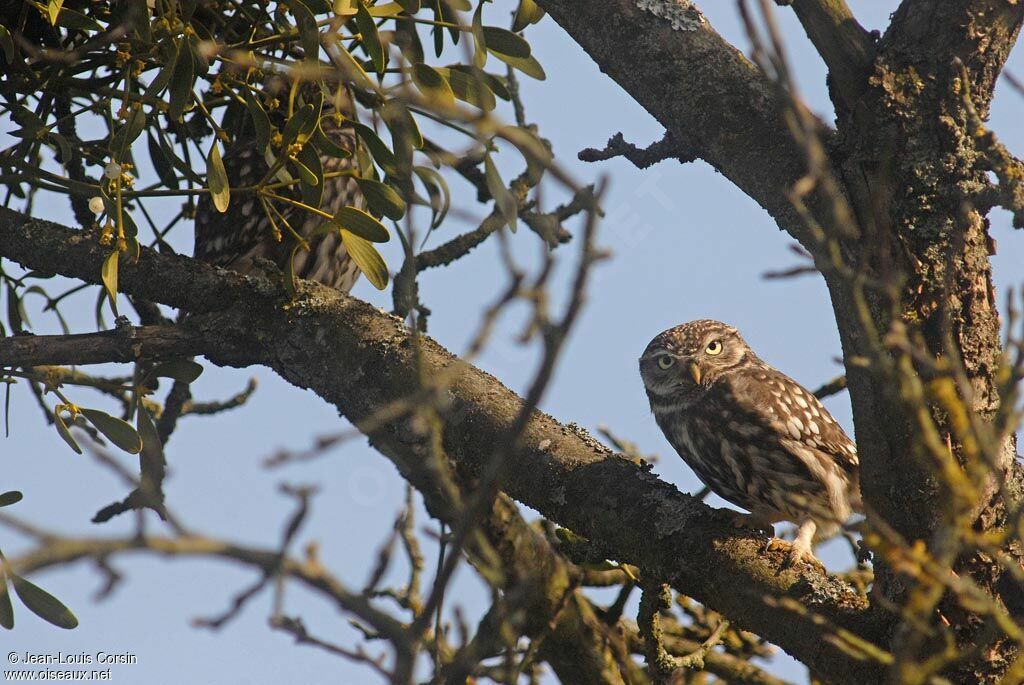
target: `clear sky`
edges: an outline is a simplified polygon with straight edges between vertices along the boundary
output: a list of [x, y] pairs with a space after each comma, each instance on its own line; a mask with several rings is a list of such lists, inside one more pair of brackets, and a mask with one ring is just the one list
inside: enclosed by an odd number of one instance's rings
[[[581, 181], [605, 175], [610, 183], [599, 241], [613, 250], [615, 258], [599, 267], [582, 317], [542, 406], [550, 414], [593, 430], [602, 423], [661, 457], [655, 471], [684, 491], [697, 491], [699, 482], [668, 446], [651, 417], [635, 363], [650, 338], [665, 328], [696, 318], [717, 318], [737, 325], [758, 354], [811, 389], [841, 373], [839, 340], [821, 277], [764, 281], [763, 273], [796, 264], [789, 237], [777, 229], [767, 214], [704, 163], [664, 162], [643, 172], [620, 160], [590, 166], [575, 160], [578, 149], [601, 146], [616, 131], [640, 145], [660, 139], [663, 129], [604, 74], [549, 17], [526, 33], [549, 77], [544, 83], [522, 79], [528, 117], [551, 140], [562, 163]], [[168, 446], [168, 504], [199, 532], [273, 549], [293, 503], [276, 491], [278, 483], [316, 483], [322, 488], [300, 541], [318, 540], [325, 565], [356, 589], [362, 586], [404, 496], [404, 484], [389, 462], [357, 439], [315, 461], [267, 472], [259, 463], [277, 448], [303, 448], [316, 436], [344, 429], [334, 409], [310, 393], [294, 389], [263, 369], [219, 369], [209, 364], [192, 391], [198, 400], [223, 398], [241, 389], [251, 375], [259, 379], [259, 390], [246, 407], [213, 418], [191, 417], [181, 423]], [[373, 672], [311, 648], [294, 646], [286, 636], [269, 630], [270, 594], [264, 593], [218, 633], [190, 627], [192, 618], [222, 613], [236, 593], [256, 579], [252, 572], [216, 562], [121, 557], [112, 563], [125, 577], [113, 596], [97, 604], [91, 597], [104, 580], [88, 565], [38, 574], [35, 580], [70, 605], [82, 622], [77, 631], [61, 632], [18, 608], [16, 631], [0, 634], [3, 646], [20, 653], [89, 652], [132, 653], [139, 663], [112, 667], [115, 683], [376, 683]], [[128, 517], [99, 527], [88, 522], [97, 509], [125, 495], [124, 485], [88, 457], [72, 454], [44, 422], [31, 396], [21, 387], [13, 393], [9, 437], [0, 441], [4, 477], [0, 489], [22, 489], [26, 500], [6, 511], [63, 533], [83, 535], [124, 535], [133, 529]], [[433, 311], [429, 333], [453, 352], [465, 350], [478, 315], [505, 284], [490, 242], [451, 268], [426, 272], [421, 277], [422, 299]], [[531, 377], [537, 349], [514, 344], [521, 311], [506, 318], [479, 365], [519, 391]], [[800, 88], [814, 110], [831, 120], [823, 66], [788, 11], [779, 10]], [[286, 595], [286, 613], [302, 616], [313, 635], [351, 646], [358, 637], [343, 615], [294, 587]], [[995, 211], [991, 218], [1000, 253], [994, 259], [1001, 300], [1007, 286], [1020, 286], [1024, 236], [1013, 233], [1007, 213]], [[1003, 82], [997, 93], [991, 126], [1018, 155], [1024, 148], [1020, 111], [1024, 100]], [[711, 0], [699, 3], [724, 36], [746, 50], [734, 3]], [[448, 597], [474, 617], [485, 605], [480, 583], [464, 569]], [[882, 29], [896, 2], [863, 0], [850, 3], [866, 27]], [[91, 329], [93, 299], [78, 299], [72, 318], [82, 331]], [[852, 432], [848, 397], [844, 394], [825, 402], [841, 423]], [[362, 280], [352, 294], [390, 309], [390, 293], [379, 293]], [[0, 545], [10, 557], [26, 548], [23, 538], [0, 528]], [[772, 670], [795, 681], [806, 681], [802, 667], [780, 658]], [[513, 237], [523, 257], [536, 253], [536, 237], [525, 230]], [[453, 185], [460, 208], [483, 215], [463, 186]], [[70, 222], [63, 203], [41, 207], [48, 218]], [[36, 332], [53, 332], [53, 320], [35, 312]], [[438, 241], [466, 227], [453, 221], [439, 229]], [[1022, 50], [1015, 51], [1009, 69], [1024, 76]], [[384, 253], [393, 268], [400, 262], [397, 240]], [[845, 564], [841, 549], [832, 549], [825, 562]], [[508, 0], [487, 11], [495, 23]], [[79, 393], [84, 404], [103, 405], [85, 392]], [[190, 245], [187, 231], [180, 231], [175, 244]], [[417, 525], [437, 530], [423, 515]]]

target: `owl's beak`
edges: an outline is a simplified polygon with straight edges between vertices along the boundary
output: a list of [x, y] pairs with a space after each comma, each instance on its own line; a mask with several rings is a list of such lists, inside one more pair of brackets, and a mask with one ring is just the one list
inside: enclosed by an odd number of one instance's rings
[[696, 361], [690, 361], [688, 365], [688, 369], [689, 373], [693, 380], [695, 384], [700, 384], [702, 375], [700, 367]]

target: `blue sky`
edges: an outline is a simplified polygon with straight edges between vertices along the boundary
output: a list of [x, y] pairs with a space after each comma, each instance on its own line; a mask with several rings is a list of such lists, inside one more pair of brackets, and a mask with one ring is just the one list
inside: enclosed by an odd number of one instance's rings
[[[549, 76], [545, 83], [522, 79], [528, 116], [553, 143], [560, 161], [582, 182], [605, 175], [610, 183], [599, 239], [615, 256], [599, 267], [582, 316], [542, 406], [548, 413], [592, 430], [604, 423], [648, 452], [662, 455], [655, 471], [684, 491], [696, 491], [700, 484], [663, 439], [650, 414], [635, 362], [651, 337], [667, 327], [696, 318], [718, 318], [737, 326], [760, 356], [811, 388], [841, 373], [839, 342], [823, 282], [817, 276], [765, 281], [762, 273], [794, 265], [790, 238], [774, 226], [767, 214], [704, 163], [664, 162], [643, 172], [620, 159], [592, 166], [575, 160], [578, 149], [601, 146], [617, 131], [640, 145], [660, 139], [663, 129], [598, 68], [549, 17], [526, 34]], [[259, 378], [259, 389], [246, 407], [213, 418], [193, 417], [183, 422], [169, 444], [168, 502], [196, 531], [266, 548], [276, 545], [293, 503], [277, 492], [278, 482], [317, 483], [321, 491], [300, 541], [318, 540], [325, 565], [354, 587], [361, 587], [404, 496], [404, 484], [388, 461], [357, 439], [315, 461], [267, 472], [259, 463], [276, 448], [304, 448], [314, 437], [345, 428], [333, 407], [259, 369], [219, 369], [209, 364], [192, 391], [200, 399], [223, 398], [241, 389], [251, 375]], [[16, 652], [131, 652], [139, 658], [136, 665], [114, 666], [114, 681], [155, 683], [204, 682], [229, 683], [376, 683], [379, 679], [367, 669], [292, 643], [266, 626], [271, 597], [265, 592], [219, 633], [191, 628], [191, 619], [223, 612], [233, 595], [255, 579], [254, 573], [216, 562], [133, 557], [113, 562], [126, 578], [112, 598], [95, 604], [90, 597], [103, 580], [87, 565], [39, 574], [35, 580], [71, 605], [83, 623], [77, 631], [61, 632], [19, 610], [16, 631], [3, 634], [3, 645]], [[20, 488], [27, 498], [8, 512], [68, 534], [121, 535], [133, 530], [127, 519], [99, 527], [88, 522], [98, 508], [125, 495], [123, 484], [88, 457], [72, 454], [45, 423], [28, 392], [18, 388], [13, 395], [10, 436], [0, 441], [5, 489]], [[478, 316], [505, 284], [494, 244], [489, 243], [450, 268], [425, 272], [421, 277], [422, 299], [433, 311], [429, 333], [454, 352], [465, 350]], [[524, 311], [508, 315], [478, 364], [518, 391], [529, 382], [537, 358], [535, 346], [519, 347], [513, 340]], [[789, 12], [779, 11], [798, 83], [811, 108], [831, 120], [822, 65]], [[287, 614], [302, 616], [313, 634], [351, 646], [357, 637], [343, 616], [295, 587], [286, 596]], [[1006, 212], [991, 215], [999, 252], [994, 261], [1000, 293], [1021, 283], [1022, 235], [1013, 233]], [[991, 126], [1018, 155], [1024, 148], [1024, 131], [1019, 124], [1022, 98], [1002, 84], [998, 91]], [[704, 2], [704, 11], [725, 36], [746, 49], [733, 2]], [[485, 594], [472, 573], [463, 569], [449, 598], [474, 615], [484, 607]], [[865, 0], [850, 3], [867, 28], [883, 28], [894, 2]], [[79, 299], [72, 317], [82, 331], [91, 329], [92, 297]], [[852, 432], [848, 399], [845, 394], [826, 401], [830, 411]], [[390, 293], [379, 293], [363, 280], [352, 293], [390, 309]], [[537, 255], [535, 236], [523, 230], [513, 238], [524, 261]], [[0, 529], [0, 545], [12, 557], [25, 545], [14, 533]], [[777, 673], [797, 681], [804, 681], [803, 668], [780, 658]], [[460, 185], [455, 202], [477, 216], [483, 212]], [[443, 240], [468, 227], [453, 221], [438, 230]], [[70, 222], [62, 203], [53, 203], [47, 217]], [[393, 267], [399, 263], [399, 247], [394, 240], [384, 253]], [[1017, 49], [1009, 69], [1024, 76], [1024, 59]], [[42, 333], [52, 323], [38, 312], [32, 316]], [[828, 563], [843, 563], [840, 549], [824, 555]], [[175, 244], [191, 244], [183, 230]], [[422, 515], [419, 526], [437, 529]], [[83, 393], [83, 403], [103, 404]]]

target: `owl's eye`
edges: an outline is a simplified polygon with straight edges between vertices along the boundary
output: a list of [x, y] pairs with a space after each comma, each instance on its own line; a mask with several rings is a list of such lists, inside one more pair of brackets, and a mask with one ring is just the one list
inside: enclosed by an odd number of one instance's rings
[[712, 340], [707, 346], [705, 350], [706, 353], [713, 356], [721, 353], [723, 349], [722, 341], [716, 340]]
[[675, 359], [669, 355], [661, 355], [658, 359], [657, 363], [660, 368], [664, 370], [670, 368], [675, 363]]

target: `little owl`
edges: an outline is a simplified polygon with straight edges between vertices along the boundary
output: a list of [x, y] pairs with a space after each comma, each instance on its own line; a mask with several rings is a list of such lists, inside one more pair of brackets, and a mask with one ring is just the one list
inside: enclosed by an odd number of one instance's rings
[[737, 520], [740, 524], [769, 530], [772, 523], [786, 519], [800, 526], [790, 556], [791, 564], [804, 559], [813, 560], [812, 543], [833, 536], [853, 512], [861, 512], [856, 446], [814, 395], [763, 361], [751, 350], [734, 327], [712, 320], [697, 320], [664, 331], [650, 342], [639, 361], [640, 371], [656, 421], [673, 447], [703, 482], [722, 498], [751, 512]]
[[[265, 258], [284, 270], [291, 258], [295, 275], [347, 292], [353, 287], [361, 272], [350, 257], [338, 231], [322, 231], [325, 221], [322, 216], [285, 201], [265, 197], [264, 203], [251, 188], [267, 180], [268, 166], [264, 150], [258, 148], [253, 135], [241, 135], [224, 157], [224, 164], [233, 194], [226, 213], [218, 213], [207, 193], [202, 196], [197, 206], [194, 256], [198, 259], [245, 274], [261, 271], [257, 261]], [[324, 174], [320, 180], [323, 190], [319, 209], [331, 215], [346, 205], [365, 210], [366, 201], [352, 175], [326, 175], [332, 172], [350, 172], [356, 168], [355, 154], [345, 157], [322, 154], [320, 160]], [[331, 143], [353, 154], [356, 149], [356, 139], [351, 127], [335, 121], [330, 113], [320, 119], [320, 129]], [[284, 222], [308, 242], [309, 249], [295, 249], [296, 240], [285, 227]], [[277, 189], [276, 193], [295, 200], [299, 197], [294, 186]], [[277, 236], [267, 213], [274, 214]], [[272, 177], [269, 183], [279, 183], [279, 178]]]

